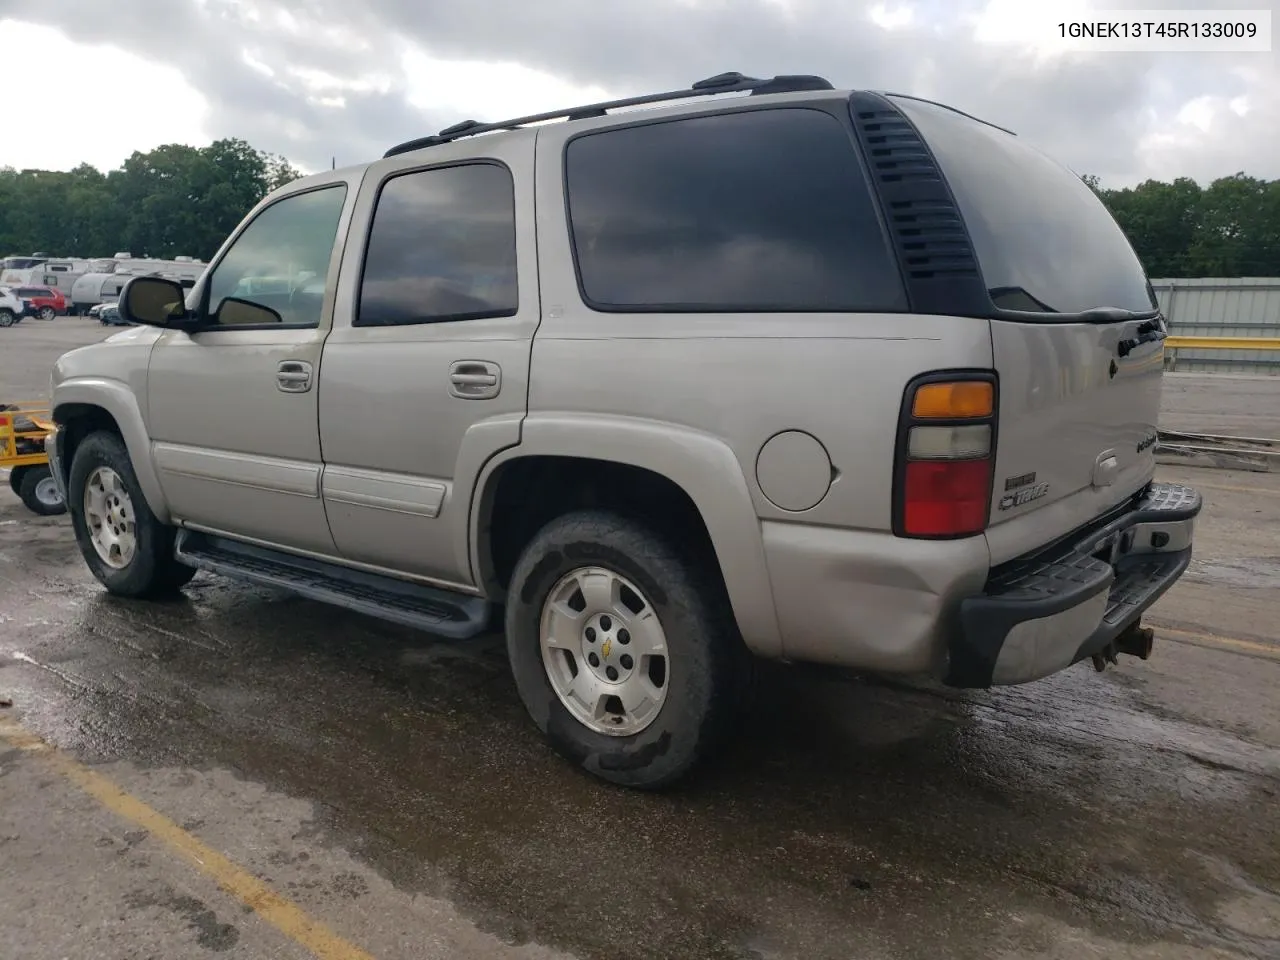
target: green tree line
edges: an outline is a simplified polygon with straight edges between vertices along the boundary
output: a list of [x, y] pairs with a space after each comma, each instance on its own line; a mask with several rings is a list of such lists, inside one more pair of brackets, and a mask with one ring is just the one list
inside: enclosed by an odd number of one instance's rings
[[[250, 208], [270, 190], [299, 176], [284, 158], [258, 151], [242, 140], [224, 139], [200, 148], [174, 144], [131, 155], [119, 168], [105, 173], [87, 164], [65, 172], [0, 169], [0, 256], [46, 251], [53, 255], [99, 257], [126, 250], [136, 255], [169, 258], [180, 254], [209, 259]], [[1280, 181], [1265, 181], [1239, 173], [1202, 186], [1187, 177], [1168, 182], [1149, 180], [1133, 188], [1107, 189], [1095, 176], [1083, 176], [1124, 228], [1151, 277], [1280, 276]]]
[[1133, 188], [1107, 189], [1093, 175], [1082, 178], [1096, 191], [1126, 233], [1152, 278], [1280, 276], [1280, 180], [1266, 181], [1239, 173], [1215, 180], [1205, 188], [1190, 178], [1178, 178], [1171, 183], [1149, 180]]
[[282, 158], [256, 150], [242, 140], [224, 139], [199, 148], [174, 143], [131, 155], [119, 168], [105, 173], [86, 163], [68, 171], [20, 170], [0, 167], [0, 256], [46, 252], [54, 256], [109, 257], [119, 251], [163, 259], [183, 255], [209, 259], [250, 208], [270, 190], [301, 175]]

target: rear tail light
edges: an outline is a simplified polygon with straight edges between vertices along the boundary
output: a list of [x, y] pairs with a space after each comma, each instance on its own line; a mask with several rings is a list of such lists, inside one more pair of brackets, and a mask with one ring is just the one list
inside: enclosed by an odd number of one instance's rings
[[942, 539], [979, 535], [987, 525], [992, 494], [996, 416], [996, 383], [992, 373], [928, 374], [909, 385], [904, 398], [898, 442], [898, 460], [895, 479], [895, 534], [906, 537]]

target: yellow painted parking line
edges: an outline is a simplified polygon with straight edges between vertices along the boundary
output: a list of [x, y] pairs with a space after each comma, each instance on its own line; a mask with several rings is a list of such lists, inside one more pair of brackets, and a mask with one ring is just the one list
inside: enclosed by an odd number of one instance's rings
[[41, 754], [66, 778], [78, 786], [108, 810], [142, 828], [189, 861], [201, 872], [210, 877], [224, 890], [252, 909], [257, 915], [322, 960], [374, 960], [370, 954], [345, 940], [294, 903], [282, 897], [260, 880], [183, 829], [179, 825], [104, 777], [48, 744], [13, 721], [0, 718], [0, 740], [16, 748]]
[[1181, 642], [1198, 646], [1246, 652], [1252, 655], [1280, 661], [1280, 644], [1269, 644], [1255, 641], [1179, 629], [1151, 624], [1154, 628], [1157, 636], [1176, 642]]

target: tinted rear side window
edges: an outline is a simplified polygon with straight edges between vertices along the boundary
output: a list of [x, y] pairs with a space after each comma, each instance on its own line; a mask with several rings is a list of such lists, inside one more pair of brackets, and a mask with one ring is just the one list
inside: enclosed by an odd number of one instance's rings
[[835, 117], [815, 109], [787, 108], [681, 119], [584, 135], [569, 142], [566, 155], [568, 202], [580, 282], [587, 303], [604, 310], [729, 311], [889, 311], [905, 309], [905, 295], [849, 133]]
[[387, 181], [381, 189], [367, 249], [356, 326], [400, 325], [512, 316], [517, 309], [516, 235], [514, 189], [510, 171], [495, 163], [476, 163], [401, 174]]
[[1130, 243], [1100, 200], [1077, 175], [1015, 136], [937, 105], [901, 98], [891, 98], [920, 132], [934, 154], [961, 210], [986, 284], [997, 307], [1021, 311], [1074, 314], [1099, 307], [1116, 307], [1142, 313], [1155, 308], [1143, 269]]

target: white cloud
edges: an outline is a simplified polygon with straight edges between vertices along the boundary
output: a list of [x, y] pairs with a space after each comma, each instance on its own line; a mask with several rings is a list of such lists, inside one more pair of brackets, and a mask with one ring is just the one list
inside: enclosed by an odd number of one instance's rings
[[1215, 115], [1222, 105], [1221, 99], [1209, 96], [1200, 96], [1187, 101], [1178, 112], [1175, 118], [1175, 122], [1180, 125], [1196, 129], [1202, 134], [1207, 134], [1210, 130]]
[[[544, 71], [512, 63], [440, 59], [429, 56], [419, 48], [404, 45], [400, 59], [406, 82], [406, 98], [411, 105], [461, 118], [493, 121], [534, 114], [591, 102], [597, 102], [625, 95], [596, 86], [573, 84]], [[411, 131], [404, 139], [422, 134]]]
[[915, 10], [907, 4], [899, 4], [875, 3], [868, 12], [868, 18], [877, 26], [888, 31], [896, 30], [910, 26], [915, 22]]
[[[494, 120], [684, 85], [733, 68], [750, 74], [819, 73], [841, 86], [889, 89], [933, 97], [1018, 132], [1075, 169], [1098, 174], [1109, 185], [1127, 185], [1149, 176], [1187, 175], [1206, 180], [1242, 169], [1259, 176], [1280, 177], [1275, 130], [1280, 127], [1280, 58], [1269, 54], [1225, 55], [1092, 53], [1069, 48], [1045, 33], [1044, 24], [1129, 7], [1212, 6], [1217, 0], [904, 0], [653, 0], [637, 5], [592, 0], [484, 0], [434, 5], [406, 0], [140, 0], [26, 0], [23, 16], [47, 27], [0, 23], [0, 32], [25, 31], [22, 43], [4, 43], [26, 57], [8, 75], [55, 92], [62, 101], [89, 103], [84, 111], [62, 111], [82, 126], [63, 139], [0, 147], [0, 161], [68, 169], [82, 160], [112, 167], [130, 152], [166, 142], [238, 137], [311, 170], [376, 158], [390, 145], [466, 119]], [[110, 70], [44, 69], [51, 51], [58, 63], [110, 60]]]
[[201, 144], [211, 141], [206, 124], [208, 105], [177, 68], [157, 64], [114, 46], [73, 43], [54, 28], [0, 19], [0, 48], [5, 51], [4, 111], [8, 127], [20, 134], [0, 139], [0, 164], [19, 168], [68, 169], [85, 162], [104, 170], [116, 167], [136, 150], [145, 151], [165, 143], [178, 142]]
[[1173, 111], [1148, 127], [1139, 140], [1140, 166], [1132, 179], [1154, 178], [1168, 180], [1182, 175], [1204, 181], [1238, 172], [1273, 179], [1280, 176], [1276, 161], [1276, 147], [1280, 140], [1276, 132], [1276, 121], [1280, 116], [1280, 64], [1270, 62], [1260, 67], [1240, 66], [1230, 72], [1235, 84], [1248, 92], [1233, 95], [1229, 92], [1189, 97]]

